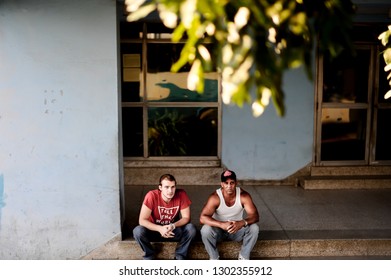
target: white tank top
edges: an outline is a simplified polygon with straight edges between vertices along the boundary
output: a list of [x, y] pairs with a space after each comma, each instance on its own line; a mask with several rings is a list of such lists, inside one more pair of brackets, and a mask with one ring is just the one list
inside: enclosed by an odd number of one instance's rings
[[218, 195], [220, 199], [220, 204], [216, 210], [212, 217], [217, 220], [222, 221], [238, 221], [243, 219], [243, 213], [244, 209], [241, 204], [240, 199], [240, 191], [241, 193], [240, 187], [236, 187], [236, 197], [234, 205], [230, 206], [230, 207], [226, 205], [221, 189], [222, 188], [215, 190]]

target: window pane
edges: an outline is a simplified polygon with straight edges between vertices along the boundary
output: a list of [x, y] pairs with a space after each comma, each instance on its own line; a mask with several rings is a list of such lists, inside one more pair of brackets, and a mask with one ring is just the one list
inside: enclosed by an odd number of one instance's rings
[[142, 108], [124, 107], [122, 109], [122, 114], [123, 152], [124, 157], [139, 157], [143, 156], [143, 129]]
[[142, 94], [140, 89], [142, 80], [142, 66], [142, 56], [141, 54], [142, 48], [141, 44], [124, 44], [121, 46], [122, 58], [122, 95], [121, 93], [122, 102], [138, 102], [142, 101]]
[[[171, 66], [179, 59], [181, 51], [184, 45], [180, 43], [176, 44], [164, 43], [148, 43], [147, 46], [147, 58], [148, 70], [147, 68], [148, 73], [170, 72]], [[188, 72], [190, 69], [190, 65], [185, 65], [179, 72]]]
[[322, 108], [322, 124], [321, 161], [348, 160], [365, 160], [366, 116], [367, 111], [364, 109], [353, 109], [343, 108], [339, 109], [331, 108]]
[[173, 73], [170, 71], [171, 67], [179, 58], [183, 45], [184, 44], [148, 44], [148, 69], [146, 81], [147, 83], [147, 97], [149, 101], [170, 102], [218, 102], [218, 74], [214, 72], [212, 73], [205, 73], [205, 88], [204, 93], [199, 94], [195, 91], [191, 91], [187, 89], [187, 79], [190, 68], [188, 65], [184, 66], [178, 73]]
[[376, 160], [391, 160], [391, 135], [389, 132], [390, 129], [389, 122], [391, 119], [391, 110], [387, 109], [389, 110], [383, 109], [385, 110], [379, 110], [378, 113], [377, 131], [376, 148], [376, 157], [375, 155]]
[[359, 49], [356, 56], [346, 53], [343, 54], [331, 61], [329, 57], [325, 55], [324, 67], [323, 102], [350, 103], [366, 103], [368, 100], [368, 86], [370, 57], [370, 50], [365, 50]]
[[140, 93], [140, 83], [134, 82], [130, 82], [126, 83], [123, 83], [122, 86], [122, 102], [140, 102], [142, 99], [139, 93]]
[[122, 22], [121, 20], [120, 27], [121, 39], [140, 39], [142, 36], [143, 27], [143, 23], [141, 22]]
[[200, 94], [195, 91], [187, 90], [187, 77], [188, 73], [179, 73], [161, 72], [163, 73], [152, 74], [148, 74], [147, 79], [147, 89], [149, 101], [170, 102], [217, 102], [218, 96], [218, 81], [217, 74], [209, 74], [208, 76], [213, 78], [206, 78], [205, 76], [204, 93]]
[[217, 156], [217, 132], [218, 120], [217, 108], [209, 107], [203, 107], [181, 108], [183, 107], [167, 108], [156, 107], [148, 109], [148, 134], [149, 156]]

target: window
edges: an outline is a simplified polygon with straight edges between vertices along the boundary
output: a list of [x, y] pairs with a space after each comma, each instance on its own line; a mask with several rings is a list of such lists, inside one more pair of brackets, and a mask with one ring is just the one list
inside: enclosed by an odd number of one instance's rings
[[323, 92], [322, 96], [321, 123], [321, 161], [344, 160], [348, 161], [365, 160], [365, 151], [367, 143], [367, 137], [368, 101], [371, 97], [372, 92], [368, 85], [371, 79], [370, 75], [372, 50], [370, 47], [361, 47], [353, 57], [350, 53], [342, 54], [339, 58], [330, 61], [327, 55], [324, 59]]
[[171, 67], [179, 58], [184, 42], [175, 44], [170, 41], [172, 30], [165, 28], [161, 23], [147, 23], [127, 23], [121, 25], [122, 114], [123, 148], [124, 158], [145, 159], [155, 158], [176, 157], [183, 159], [198, 157], [209, 159], [219, 159], [219, 143], [221, 111], [219, 90], [220, 84], [217, 72], [205, 73], [205, 91], [201, 94], [187, 89], [187, 76], [191, 66], [185, 66], [177, 73], [170, 72]]

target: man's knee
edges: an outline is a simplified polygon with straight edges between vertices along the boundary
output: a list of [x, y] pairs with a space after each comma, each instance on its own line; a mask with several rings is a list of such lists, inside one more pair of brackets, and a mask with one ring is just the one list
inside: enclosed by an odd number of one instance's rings
[[197, 233], [197, 229], [196, 228], [192, 223], [188, 223], [184, 228], [184, 229], [190, 237], [194, 238], [195, 237]]
[[259, 230], [259, 225], [255, 223], [253, 225], [252, 223], [249, 227], [249, 231], [251, 235], [255, 235], [258, 236], [260, 229]]
[[203, 225], [200, 231], [202, 237], [203, 236], [210, 236], [213, 232], [213, 230], [211, 226], [207, 225]]
[[137, 226], [133, 229], [133, 236], [135, 239], [139, 238], [143, 235], [145, 234], [146, 230], [146, 228], [142, 226], [139, 225]]

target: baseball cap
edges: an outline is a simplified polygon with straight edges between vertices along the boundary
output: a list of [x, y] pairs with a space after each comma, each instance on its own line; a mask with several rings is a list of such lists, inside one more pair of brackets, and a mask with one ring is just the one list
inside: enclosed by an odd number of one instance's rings
[[222, 172], [221, 177], [221, 182], [225, 182], [226, 180], [230, 178], [231, 179], [235, 181], [236, 181], [236, 176], [235, 172], [234, 172], [230, 170], [224, 170], [226, 171]]

